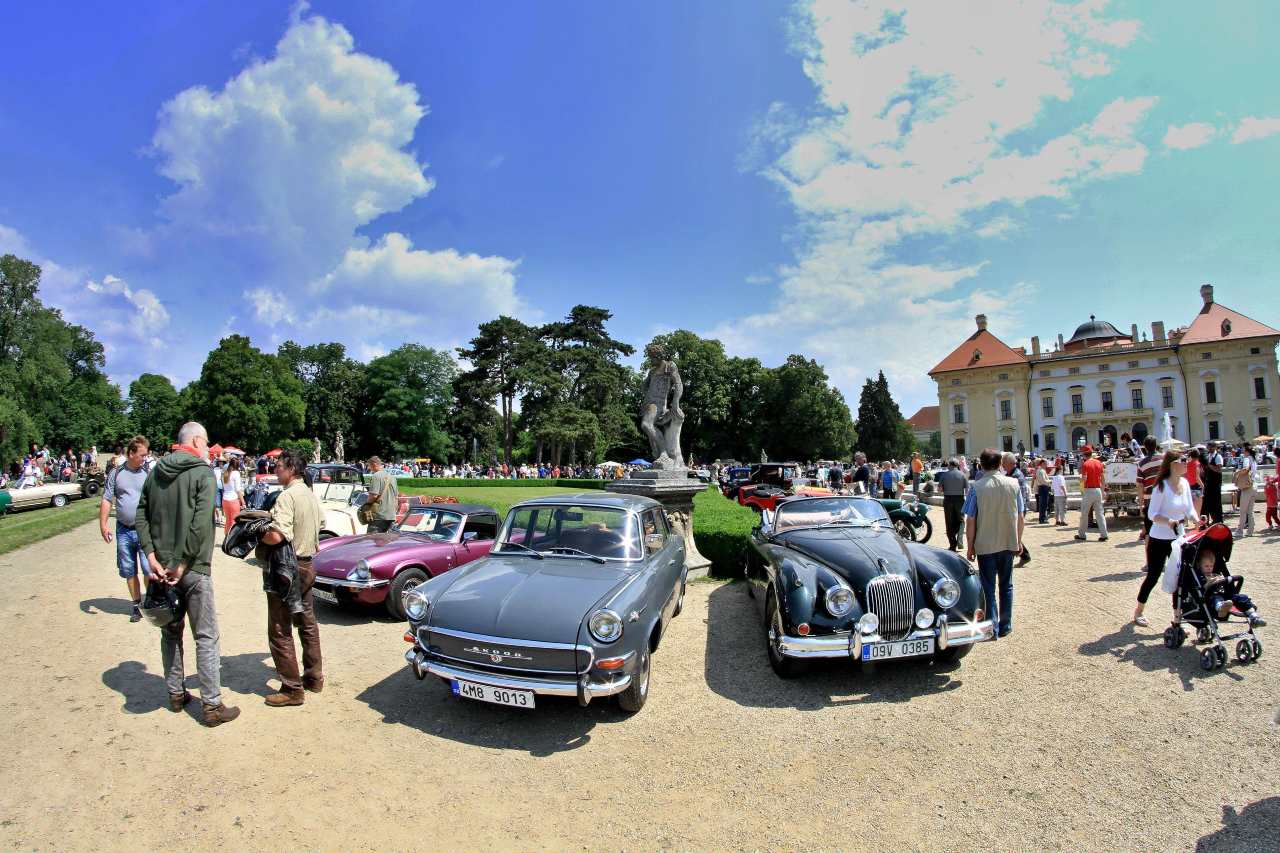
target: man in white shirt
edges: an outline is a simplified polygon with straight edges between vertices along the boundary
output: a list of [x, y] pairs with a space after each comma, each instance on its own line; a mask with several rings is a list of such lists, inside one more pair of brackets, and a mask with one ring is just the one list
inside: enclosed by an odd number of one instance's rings
[[1239, 460], [1239, 465], [1234, 476], [1234, 483], [1238, 491], [1239, 501], [1239, 517], [1236, 533], [1236, 537], [1253, 536], [1255, 529], [1254, 508], [1256, 497], [1255, 481], [1257, 474], [1257, 463], [1253, 446], [1246, 445]]

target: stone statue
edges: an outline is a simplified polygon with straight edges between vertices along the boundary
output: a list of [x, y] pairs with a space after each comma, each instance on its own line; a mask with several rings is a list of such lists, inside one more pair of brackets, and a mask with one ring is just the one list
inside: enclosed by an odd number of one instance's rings
[[344, 440], [342, 431], [338, 430], [335, 437], [334, 456], [336, 462], [340, 463], [344, 463]]
[[640, 427], [649, 439], [654, 468], [660, 470], [677, 470], [686, 468], [680, 447], [680, 434], [685, 417], [680, 405], [683, 392], [683, 385], [677, 366], [671, 361], [669, 352], [659, 344], [651, 343], [646, 349], [646, 362], [649, 366], [644, 385], [644, 397], [642, 402]]
[[312, 462], [318, 464], [322, 462], [321, 454], [322, 452], [322, 446], [318, 436], [313, 439], [313, 449]]

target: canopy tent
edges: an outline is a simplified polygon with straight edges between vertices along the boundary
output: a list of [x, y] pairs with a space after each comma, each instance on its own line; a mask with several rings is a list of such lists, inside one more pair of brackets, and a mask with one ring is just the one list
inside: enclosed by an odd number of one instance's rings
[[222, 455], [225, 449], [219, 444], [214, 444], [209, 447], [209, 452], [212, 457], [217, 457]]
[[1181, 440], [1170, 438], [1158, 443], [1160, 448], [1167, 451], [1170, 450], [1180, 451], [1191, 446]]
[[606, 461], [601, 463], [600, 467], [617, 468], [624, 467], [622, 464], [614, 461]]
[[279, 448], [275, 448], [265, 453], [264, 456], [268, 458], [275, 458], [281, 455], [283, 451]]
[[243, 451], [233, 446], [228, 446], [222, 449], [222, 453], [229, 456], [241, 456], [245, 455]]
[[642, 467], [651, 467], [651, 463], [643, 459], [638, 458], [626, 464], [630, 465]]
[[1269, 444], [1275, 440], [1274, 436], [1268, 435], [1260, 435], [1252, 439], [1252, 444]]

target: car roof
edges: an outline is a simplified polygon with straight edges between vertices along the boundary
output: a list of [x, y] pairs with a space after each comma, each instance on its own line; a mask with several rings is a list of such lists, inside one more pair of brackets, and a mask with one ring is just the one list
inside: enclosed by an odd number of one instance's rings
[[649, 497], [611, 492], [601, 490], [571, 494], [541, 496], [521, 502], [515, 506], [547, 506], [572, 504], [614, 508], [633, 511], [641, 511], [661, 506], [661, 503]]

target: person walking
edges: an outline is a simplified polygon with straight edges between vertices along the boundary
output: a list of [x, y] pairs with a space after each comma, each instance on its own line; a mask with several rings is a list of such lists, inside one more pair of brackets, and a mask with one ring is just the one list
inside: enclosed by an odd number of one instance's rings
[[919, 452], [913, 452], [910, 463], [910, 472], [912, 480], [913, 493], [918, 497], [920, 492], [921, 481], [924, 468]]
[[[1139, 588], [1134, 616], [1134, 623], [1145, 628], [1149, 623], [1143, 614], [1150, 593], [1160, 581], [1175, 541], [1182, 533], [1188, 521], [1194, 525], [1200, 520], [1194, 506], [1189, 484], [1185, 483], [1186, 459], [1178, 452], [1170, 450], [1164, 454], [1152, 490], [1151, 498], [1146, 507], [1146, 512], [1152, 523], [1146, 546], [1146, 575]], [[1173, 604], [1175, 612], [1178, 607], [1176, 592]]]
[[1058, 463], [1055, 467], [1051, 481], [1055, 519], [1055, 526], [1067, 526], [1066, 516], [1068, 505], [1068, 496], [1065, 475], [1066, 464], [1065, 459], [1059, 457]]
[[[304, 705], [305, 691], [322, 692], [324, 680], [321, 647], [312, 591], [316, 576], [312, 561], [319, 548], [319, 533], [323, 520], [323, 511], [314, 493], [304, 482], [305, 458], [295, 450], [286, 450], [277, 458], [276, 473], [283, 488], [271, 509], [271, 527], [261, 540], [264, 545], [273, 546], [290, 543], [297, 561], [303, 610], [295, 619], [286, 600], [275, 592], [267, 591], [269, 645], [281, 684], [280, 690], [266, 697], [265, 704], [275, 707]], [[295, 624], [303, 652], [302, 673], [300, 677], [293, 630]]]
[[1201, 512], [1215, 523], [1222, 523], [1224, 518], [1222, 502], [1222, 475], [1223, 459], [1213, 442], [1201, 454], [1200, 476], [1204, 491]]
[[1035, 466], [1034, 483], [1036, 491], [1036, 503], [1038, 515], [1038, 523], [1042, 525], [1047, 524], [1050, 498], [1052, 491], [1050, 477], [1048, 471], [1048, 462], [1044, 459], [1038, 459]]
[[1138, 462], [1137, 475], [1139, 490], [1139, 507], [1142, 513], [1143, 529], [1138, 541], [1144, 541], [1148, 535], [1152, 523], [1145, 512], [1147, 502], [1148, 502], [1162, 463], [1162, 455], [1157, 452], [1157, 444], [1155, 438], [1149, 435], [1144, 440], [1141, 447], [1143, 452]]
[[880, 477], [879, 479], [882, 492], [882, 498], [887, 499], [896, 499], [897, 495], [897, 491], [898, 475], [890, 462], [887, 461], [882, 463]]
[[137, 622], [142, 619], [141, 606], [142, 592], [140, 574], [147, 573], [147, 565], [140, 545], [136, 528], [137, 507], [148, 475], [142, 464], [149, 449], [148, 439], [139, 435], [131, 439], [127, 445], [125, 464], [113, 470], [107, 478], [99, 508], [99, 523], [101, 536], [108, 545], [113, 542], [113, 534], [108, 525], [108, 516], [114, 502], [116, 509], [114, 536], [118, 574], [125, 580], [132, 603], [130, 622]]
[[208, 436], [202, 425], [189, 421], [180, 428], [176, 448], [159, 462], [146, 481], [138, 503], [135, 525], [141, 547], [149, 562], [151, 583], [164, 582], [179, 589], [185, 604], [185, 616], [161, 629], [161, 648], [171, 711], [178, 712], [193, 698], [184, 688], [183, 623], [189, 620], [196, 645], [196, 664], [200, 685], [204, 725], [212, 727], [237, 719], [240, 709], [226, 705], [221, 701], [219, 632], [211, 576], [211, 566], [214, 537], [213, 517], [214, 479], [208, 464]]
[[[1025, 516], [1029, 496], [1026, 478], [1020, 468], [1017, 457], [1011, 452], [1004, 452], [1001, 457], [1001, 466], [1004, 474], [1014, 480], [1018, 484], [1021, 512]], [[1017, 567], [1023, 567], [1032, 561], [1029, 549], [1023, 540], [1018, 554], [1019, 560]], [[1020, 542], [1023, 537], [1019, 536]]]
[[968, 478], [961, 472], [959, 461], [954, 457], [948, 460], [946, 469], [938, 475], [938, 483], [942, 490], [945, 527], [950, 550], [954, 552], [959, 550], [964, 519], [963, 507], [968, 486]]
[[1108, 537], [1104, 508], [1105, 493], [1104, 470], [1103, 462], [1093, 457], [1093, 449], [1089, 444], [1080, 448], [1083, 459], [1080, 465], [1082, 494], [1078, 532], [1075, 537], [1079, 541], [1087, 541], [1086, 532], [1090, 514], [1094, 515], [1100, 532], [1099, 541], [1107, 541]]
[[396, 479], [383, 469], [383, 463], [379, 457], [373, 456], [368, 460], [372, 474], [369, 486], [369, 501], [375, 502], [375, 518], [368, 524], [368, 533], [387, 532], [396, 519], [398, 507], [398, 485]]
[[222, 506], [224, 521], [224, 538], [234, 523], [237, 516], [243, 507], [244, 482], [240, 470], [240, 460], [234, 456], [227, 465], [224, 475]]
[[1264, 489], [1266, 508], [1265, 518], [1268, 531], [1280, 526], [1280, 476], [1273, 474], [1266, 477]]
[[1254, 508], [1256, 499], [1255, 481], [1258, 469], [1255, 452], [1251, 445], [1244, 445], [1238, 466], [1233, 478], [1233, 482], [1237, 489], [1239, 500], [1239, 516], [1236, 533], [1237, 537], [1252, 536], [1255, 532]]
[[1025, 522], [1022, 498], [1016, 481], [1000, 473], [1001, 453], [989, 448], [982, 451], [978, 461], [984, 473], [968, 492], [964, 506], [966, 521], [967, 558], [972, 562], [976, 556], [989, 617], [997, 627], [997, 637], [1007, 636], [1012, 630], [1014, 556], [1022, 552], [1022, 538]]

